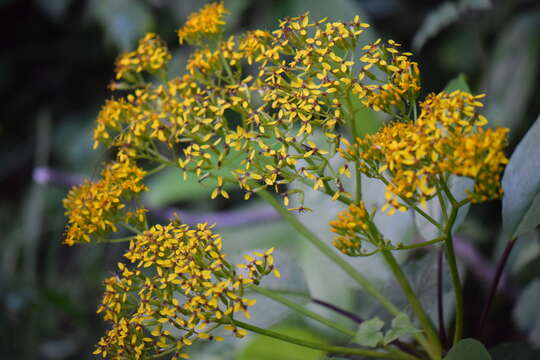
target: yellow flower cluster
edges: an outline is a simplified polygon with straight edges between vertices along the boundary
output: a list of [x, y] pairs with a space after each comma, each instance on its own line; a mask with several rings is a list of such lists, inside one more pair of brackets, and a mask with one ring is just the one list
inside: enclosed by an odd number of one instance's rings
[[137, 48], [135, 51], [122, 54], [116, 61], [116, 79], [132, 80], [129, 76], [130, 73], [139, 73], [145, 71], [153, 73], [161, 69], [166, 67], [171, 58], [171, 55], [164, 41], [159, 38], [155, 33], [148, 33], [144, 38], [140, 40]]
[[[339, 175], [331, 167], [328, 159], [335, 155], [342, 139], [335, 129], [344, 123], [344, 116], [353, 114], [348, 97], [359, 84], [364, 75], [373, 76], [367, 69], [375, 63], [368, 64], [356, 75], [354, 52], [360, 37], [368, 26], [357, 17], [351, 22], [310, 21], [308, 15], [288, 18], [280, 22], [279, 29], [271, 33], [256, 30], [238, 38], [230, 37], [215, 44], [201, 41], [205, 35], [221, 32], [222, 18], [226, 11], [221, 3], [204, 6], [201, 11], [191, 16], [178, 32], [181, 39], [199, 46], [188, 62], [187, 67], [188, 74], [161, 84], [139, 88], [125, 98], [109, 100], [98, 117], [98, 123], [94, 134], [95, 146], [100, 143], [116, 147], [122, 158], [136, 159], [140, 158], [176, 162], [185, 173], [194, 173], [201, 181], [210, 177], [217, 178], [216, 170], [234, 163], [229, 176], [219, 174], [221, 181], [235, 181], [245, 192], [245, 199], [258, 191], [269, 187], [280, 193], [285, 201], [296, 194], [303, 203], [303, 193], [297, 189], [284, 188], [299, 177], [305, 178], [313, 188], [332, 194], [334, 199], [347, 195]], [[397, 85], [406, 82], [394, 67], [411, 68], [398, 62], [406, 62], [404, 55], [395, 54], [390, 50], [383, 50], [392, 57], [387, 67]], [[156, 143], [164, 143], [170, 151], [165, 157], [156, 153]], [[377, 58], [377, 44], [365, 50], [371, 60]], [[220, 183], [212, 195], [228, 196]], [[252, 75], [244, 75], [245, 65], [252, 65]], [[366, 88], [365, 97], [377, 91]], [[382, 66], [385, 62], [377, 60], [376, 66]], [[393, 43], [386, 48], [392, 49], [398, 46]], [[324, 135], [322, 142], [318, 134], [320, 130]]]
[[475, 96], [464, 92], [456, 91], [449, 94], [443, 93], [428, 96], [421, 106], [422, 112], [418, 119], [418, 125], [422, 127], [426, 140], [434, 144], [435, 151], [441, 156], [437, 164], [441, 171], [447, 171], [455, 175], [469, 177], [476, 180], [474, 190], [468, 194], [472, 202], [481, 202], [499, 198], [502, 194], [500, 178], [504, 165], [508, 163], [508, 159], [504, 153], [507, 142], [506, 136], [509, 130], [508, 128], [486, 129], [482, 128], [489, 122], [486, 118], [478, 113], [477, 109], [483, 106], [480, 100], [484, 95]]
[[356, 84], [354, 91], [362, 98], [365, 105], [377, 111], [382, 110], [391, 114], [396, 112], [407, 113], [407, 103], [411, 103], [415, 100], [420, 89], [420, 75], [418, 64], [409, 60], [411, 53], [400, 53], [397, 48], [402, 46], [391, 39], [384, 46], [379, 38], [377, 41], [371, 44], [365, 46], [361, 49], [367, 52], [359, 59], [365, 63], [359, 76], [359, 80], [363, 80], [366, 75], [371, 78], [375, 76], [368, 71], [374, 66], [382, 71], [386, 74], [388, 81], [382, 84], [372, 84], [364, 86], [360, 84]]
[[96, 120], [96, 125], [94, 131], [94, 149], [98, 147], [99, 143], [111, 143], [111, 137], [110, 130], [117, 132], [121, 132], [122, 123], [125, 123], [129, 121], [128, 115], [132, 109], [132, 105], [128, 103], [123, 99], [118, 100], [108, 99], [102, 108]]
[[[188, 62], [186, 75], [136, 89], [124, 98], [109, 100], [100, 113], [94, 135], [95, 146], [101, 143], [117, 148], [121, 159], [143, 159], [178, 165], [185, 175], [192, 172], [201, 181], [212, 177], [219, 181], [211, 196], [230, 196], [223, 188], [225, 182], [234, 182], [244, 191], [246, 198], [267, 187], [279, 193], [287, 204], [290, 196], [297, 196], [303, 210], [303, 192], [291, 185], [299, 179], [316, 190], [324, 191], [336, 199], [350, 196], [340, 177], [351, 173], [347, 169], [335, 170], [330, 160], [347, 143], [340, 131], [346, 120], [354, 117], [359, 105], [356, 96], [366, 106], [389, 113], [400, 121], [386, 127], [378, 134], [353, 143], [346, 159], [355, 163], [362, 157], [362, 170], [371, 176], [379, 177], [389, 170], [387, 198], [390, 212], [407, 209], [399, 197], [423, 203], [437, 192], [444, 173], [470, 177], [473, 167], [477, 184], [471, 200], [495, 198], [501, 190], [488, 184], [504, 163], [504, 130], [486, 131], [478, 130], [486, 120], [476, 112], [480, 98], [464, 93], [430, 95], [421, 105], [421, 112], [416, 122], [416, 99], [421, 86], [418, 64], [410, 60], [411, 54], [399, 51], [400, 45], [393, 41], [383, 42], [379, 40], [362, 47], [360, 57], [356, 52], [361, 35], [369, 26], [356, 18], [349, 22], [310, 21], [307, 14], [282, 20], [278, 29], [270, 33], [256, 29], [239, 38], [231, 37], [214, 42], [204, 37], [221, 32], [225, 10], [223, 3], [205, 5], [198, 13], [192, 15], [178, 32], [181, 39], [198, 46]], [[476, 145], [488, 141], [498, 141], [499, 147], [489, 149]], [[488, 149], [492, 152], [488, 159], [482, 158]], [[458, 141], [461, 136], [469, 136], [466, 141]], [[457, 158], [460, 152], [468, 157]]]
[[165, 226], [156, 225], [133, 239], [125, 256], [133, 266], [129, 267], [122, 263], [117, 264], [121, 274], [108, 278], [105, 282], [106, 290], [97, 313], [103, 313], [105, 320], [112, 322], [112, 327], [99, 342], [94, 353], [109, 359], [143, 359], [150, 354], [172, 353], [172, 359], [189, 358], [184, 349], [198, 339], [221, 341], [222, 337], [210, 333], [221, 324], [238, 337], [245, 336], [245, 331], [232, 325], [231, 319], [239, 312], [250, 318], [249, 307], [255, 304], [255, 300], [244, 297], [244, 289], [252, 283], [259, 283], [262, 277], [272, 272], [279, 276], [279, 272], [274, 268], [272, 249], [264, 253], [257, 253], [246, 257], [247, 263], [237, 266], [250, 271], [238, 270], [226, 260], [226, 256], [222, 251], [222, 242], [220, 236], [212, 232], [212, 226], [200, 223], [194, 228], [178, 223], [171, 223]]
[[177, 31], [180, 44], [181, 44], [185, 41], [191, 44], [196, 44], [207, 37], [213, 35], [219, 34], [222, 30], [224, 23], [223, 18], [228, 12], [225, 8], [223, 3], [212, 3], [204, 6], [200, 11], [189, 16], [184, 26]]
[[253, 61], [259, 61], [263, 59], [258, 56], [266, 52], [266, 47], [265, 40], [271, 39], [272, 35], [266, 31], [260, 30], [254, 30], [246, 33], [241, 39], [239, 45], [239, 50], [245, 57], [249, 65], [253, 64]]
[[96, 182], [85, 181], [82, 185], [74, 187], [69, 193], [64, 201], [68, 223], [64, 243], [70, 246], [82, 242], [90, 242], [94, 240], [105, 240], [108, 233], [117, 231], [117, 224], [125, 224], [139, 226], [145, 222], [145, 210], [141, 208], [137, 209], [130, 209], [126, 206], [126, 202], [134, 198], [136, 194], [146, 190], [146, 186], [142, 182], [145, 172], [131, 162], [114, 162], [106, 166], [102, 172], [102, 178]]
[[402, 200], [417, 202], [423, 205], [426, 201], [440, 191], [449, 174], [469, 177], [476, 180], [474, 190], [468, 194], [471, 201], [476, 202], [498, 198], [503, 193], [500, 184], [500, 175], [503, 167], [508, 161], [503, 151], [506, 144], [507, 129], [485, 130], [481, 127], [487, 124], [487, 119], [476, 111], [483, 105], [479, 100], [482, 96], [476, 96], [460, 91], [448, 93], [431, 94], [421, 105], [421, 113], [416, 122], [395, 122], [385, 127], [377, 133], [358, 140], [360, 149], [351, 147], [346, 152], [342, 152], [347, 159], [359, 158], [362, 171], [372, 177], [380, 178], [387, 183], [387, 202], [383, 211], [388, 207], [390, 215], [396, 210], [405, 211], [407, 207]]
[[[426, 201], [445, 190], [449, 175], [466, 176], [476, 181], [468, 200], [479, 203], [501, 195], [500, 172], [508, 160], [503, 153], [507, 129], [484, 130], [487, 121], [478, 111], [481, 97], [459, 91], [429, 95], [420, 105], [419, 117], [416, 108], [421, 72], [409, 53], [399, 51], [400, 44], [378, 40], [361, 48], [361, 54], [355, 53], [362, 34], [368, 26], [357, 17], [349, 22], [310, 21], [308, 14], [284, 19], [273, 33], [255, 30], [237, 38], [221, 36], [227, 11], [222, 3], [206, 5], [177, 31], [179, 40], [196, 46], [183, 76], [169, 79], [163, 70], [171, 57], [164, 43], [152, 32], [142, 39], [135, 51], [122, 55], [116, 63], [116, 78], [128, 81], [114, 87], [132, 90], [125, 97], [108, 100], [100, 111], [94, 133], [94, 148], [101, 144], [117, 149], [117, 161], [106, 166], [98, 183], [87, 182], [71, 190], [64, 203], [69, 221], [65, 243], [100, 241], [120, 225], [140, 230], [147, 229], [144, 209], [131, 209], [125, 204], [146, 188], [142, 182], [146, 172], [135, 165], [139, 161], [179, 167], [185, 174], [192, 173], [200, 180], [215, 179], [216, 185], [209, 197], [229, 198], [225, 183], [235, 182], [248, 199], [254, 193], [269, 188], [280, 194], [287, 207], [291, 196], [299, 197], [298, 211], [304, 211], [303, 191], [295, 186], [297, 180], [342, 201], [351, 198], [340, 177], [350, 176], [354, 164], [361, 172], [386, 183], [386, 209], [389, 214]], [[98, 310], [113, 326], [99, 342], [95, 354], [111, 359], [140, 358], [168, 353], [175, 359], [188, 357], [184, 350], [197, 339], [222, 340], [211, 332], [221, 326], [240, 338], [246, 333], [232, 322], [238, 312], [249, 318], [249, 308], [256, 302], [243, 296], [246, 289], [272, 272], [278, 277], [271, 250], [245, 256], [246, 263], [235, 266], [226, 260], [220, 237], [205, 223], [192, 228], [176, 221], [165, 226], [157, 225], [132, 238], [126, 257], [131, 265], [118, 264], [119, 274], [106, 279], [102, 303]], [[333, 245], [346, 255], [365, 256], [370, 254], [363, 245], [367, 240], [376, 250], [391, 249], [391, 243], [381, 238], [363, 201], [354, 202], [329, 225], [336, 236]], [[349, 120], [353, 122], [359, 105], [389, 113], [396, 119], [376, 133], [348, 142], [340, 132]], [[146, 83], [141, 72], [161, 73], [157, 83]], [[339, 153], [348, 162], [340, 169], [334, 169], [332, 157]]]
[[357, 256], [366, 255], [365, 251], [362, 247], [362, 241], [374, 242], [377, 239], [372, 239], [371, 233], [369, 230], [369, 225], [371, 222], [370, 216], [366, 210], [364, 202], [362, 201], [357, 205], [353, 203], [349, 205], [348, 209], [338, 213], [337, 219], [330, 222], [331, 231], [337, 235], [332, 244], [343, 253], [350, 256]]

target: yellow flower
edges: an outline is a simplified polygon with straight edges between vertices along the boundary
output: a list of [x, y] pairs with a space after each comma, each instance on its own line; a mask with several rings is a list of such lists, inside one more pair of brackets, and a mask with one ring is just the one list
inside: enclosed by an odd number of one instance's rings
[[346, 151], [342, 151], [342, 156], [349, 160], [361, 157], [360, 166], [363, 172], [371, 177], [380, 178], [387, 182], [386, 205], [382, 208], [391, 214], [396, 210], [405, 211], [408, 207], [403, 201], [418, 202], [422, 205], [442, 189], [442, 182], [450, 174], [469, 177], [475, 180], [474, 190], [468, 194], [470, 201], [477, 202], [498, 198], [502, 193], [500, 186], [500, 175], [504, 165], [508, 161], [504, 153], [507, 129], [485, 130], [481, 127], [487, 124], [487, 119], [478, 113], [477, 109], [483, 106], [480, 100], [482, 95], [474, 95], [460, 91], [449, 93], [430, 94], [421, 105], [421, 113], [416, 122], [396, 122], [386, 126], [376, 134], [367, 136], [359, 141], [361, 152], [351, 147]]
[[135, 51], [121, 54], [116, 61], [116, 67], [115, 71], [117, 80], [122, 79], [129, 80], [126, 75], [130, 72], [140, 73], [141, 71], [155, 72], [165, 67], [172, 57], [164, 41], [159, 38], [155, 33], [148, 33], [145, 37], [140, 40], [137, 48]]
[[359, 80], [363, 80], [365, 76], [375, 77], [369, 70], [375, 65], [386, 73], [387, 79], [383, 84], [374, 84], [363, 86], [358, 83], [353, 90], [362, 98], [365, 105], [377, 111], [381, 110], [392, 114], [398, 110], [402, 112], [406, 111], [407, 103], [415, 100], [418, 92], [420, 91], [420, 71], [417, 63], [409, 60], [411, 54], [399, 52], [397, 48], [401, 45], [391, 40], [385, 45], [379, 39], [375, 43], [364, 46], [363, 49], [367, 52], [359, 59], [365, 63], [359, 75]]
[[214, 3], [205, 5], [199, 12], [190, 15], [183, 27], [178, 30], [177, 34], [181, 45], [185, 41], [191, 44], [195, 44], [199, 42], [207, 36], [219, 34], [222, 30], [224, 23], [223, 18], [228, 12], [225, 8], [223, 3]]
[[68, 245], [73, 245], [78, 242], [88, 242], [105, 239], [108, 233], [117, 231], [117, 224], [125, 223], [138, 226], [144, 222], [144, 209], [137, 209], [133, 214], [126, 206], [126, 202], [148, 188], [141, 182], [145, 175], [145, 171], [137, 167], [133, 162], [115, 162], [106, 166], [101, 175], [101, 179], [96, 182], [85, 181], [82, 185], [77, 186], [72, 189], [64, 200], [68, 222], [64, 243]]
[[369, 224], [372, 222], [366, 209], [363, 200], [357, 205], [353, 203], [349, 205], [348, 209], [338, 213], [337, 219], [330, 222], [331, 231], [337, 234], [332, 244], [343, 253], [350, 256], [357, 256], [364, 255], [365, 250], [362, 247], [362, 241], [371, 241], [369, 230]]
[[[225, 324], [236, 312], [242, 312], [246, 318], [250, 317], [249, 308], [255, 304], [255, 300], [244, 297], [244, 288], [251, 283], [258, 283], [262, 277], [273, 271], [278, 277], [272, 255], [273, 249], [246, 257], [247, 263], [237, 267], [248, 269], [248, 272], [237, 272], [234, 266], [228, 262], [222, 250], [222, 242], [220, 236], [212, 232], [212, 227], [205, 223], [192, 228], [184, 224], [171, 223], [165, 226], [157, 225], [139, 235], [131, 241], [128, 252], [124, 255], [135, 268], [130, 269], [122, 263], [118, 263], [119, 275], [108, 278], [105, 282], [105, 292], [97, 313], [103, 313], [104, 319], [112, 322], [112, 327], [98, 343], [95, 353], [107, 358], [120, 358], [129, 354], [137, 359], [146, 358], [156, 354], [156, 350], [176, 349], [175, 357], [187, 358], [183, 349], [198, 339], [213, 341], [223, 341], [222, 337], [213, 335], [204, 329], [212, 323], [216, 325]], [[244, 331], [228, 325], [237, 336], [244, 336]]]
[[99, 114], [96, 120], [96, 125], [93, 137], [94, 141], [93, 145], [94, 149], [98, 147], [99, 143], [112, 143], [112, 137], [110, 131], [113, 130], [117, 132], [121, 131], [121, 128], [126, 119], [135, 112], [135, 108], [123, 99], [115, 100], [114, 98], [106, 101]]
[[272, 38], [271, 34], [265, 31], [261, 30], [255, 30], [246, 33], [241, 39], [239, 45], [239, 49], [242, 55], [246, 57], [249, 65], [252, 64], [254, 59], [258, 61], [260, 59], [259, 56], [266, 51], [268, 40]]

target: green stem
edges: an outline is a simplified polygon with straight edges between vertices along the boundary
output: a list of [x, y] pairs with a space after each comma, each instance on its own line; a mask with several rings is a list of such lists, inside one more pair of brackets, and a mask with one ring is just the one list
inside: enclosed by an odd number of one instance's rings
[[234, 77], [232, 73], [231, 69], [229, 65], [220, 50], [219, 53], [220, 60], [226, 71], [229, 78], [228, 81], [229, 79], [230, 84], [234, 83]]
[[[350, 114], [349, 123], [351, 128], [352, 140], [353, 145], [357, 143], [358, 132], [356, 124], [355, 114], [352, 103], [348, 94], [347, 93], [346, 97], [349, 108], [349, 116]], [[359, 204], [362, 199], [361, 173], [359, 166], [359, 162], [355, 160], [355, 171], [356, 199], [356, 203]]]
[[355, 337], [355, 331], [352, 330], [338, 323], [336, 323], [314, 312], [309, 310], [302, 306], [290, 300], [283, 296], [278, 294], [271, 290], [253, 285], [249, 288], [262, 295], [282, 304], [299, 313], [307, 317], [319, 322], [340, 332], [351, 337]]
[[[440, 230], [443, 231], [443, 229], [442, 225], [429, 215], [425, 212], [422, 210], [411, 201], [402, 196], [399, 196], [401, 200], [405, 202], [409, 207], [413, 209], [431, 223]], [[379, 178], [385, 185], [389, 185], [391, 183], [383, 176], [379, 176]]]
[[177, 166], [177, 162], [170, 160], [158, 152], [152, 149], [148, 148], [147, 147], [147, 152], [156, 157], [155, 158], [154, 160], [160, 162], [164, 165], [167, 166], [171, 166], [175, 167]]
[[103, 241], [103, 242], [110, 243], [114, 243], [127, 242], [132, 240], [136, 236], [129, 236], [127, 237], [118, 238], [112, 239], [108, 239]]
[[446, 253], [454, 291], [456, 307], [455, 318], [455, 327], [453, 343], [457, 342], [462, 338], [463, 324], [464, 306], [463, 301], [462, 288], [459, 273], [458, 271], [456, 258], [453, 245], [452, 232], [452, 228], [458, 213], [458, 208], [453, 207], [445, 230], [446, 240], [445, 239], [446, 248]]
[[390, 251], [383, 251], [382, 253], [385, 260], [394, 274], [415, 314], [419, 320], [429, 340], [429, 342], [422, 336], [420, 337], [416, 336], [417, 340], [429, 354], [432, 359], [441, 359], [441, 345], [436, 331], [432, 323], [415, 293], [397, 261]]
[[145, 175], [145, 176], [149, 176], [160, 171], [166, 167], [168, 165], [164, 163], [162, 163], [153, 169], [148, 171]]
[[[160, 353], [149, 357], [151, 359], [158, 359], [174, 353], [177, 349], [176, 345], [164, 350]], [[209, 333], [211, 332], [220, 326], [222, 325], [220, 324], [215, 324], [209, 329], [205, 332]], [[194, 343], [201, 340], [200, 338], [194, 338], [190, 340]]]
[[438, 199], [441, 207], [441, 209], [445, 222], [448, 222], [448, 214], [447, 209], [446, 202], [440, 190], [439, 192], [438, 190], [437, 195]]
[[136, 234], [141, 234], [141, 231], [134, 227], [128, 223], [125, 222], [121, 224], [123, 225], [123, 226], [129, 230]]
[[[313, 190], [314, 186], [314, 182], [313, 181], [308, 179], [303, 176], [299, 177], [291, 172], [285, 171], [282, 169], [282, 173], [290, 178], [295, 178], [308, 187], [312, 188]], [[331, 197], [335, 195], [336, 191], [333, 191], [329, 186], [325, 186], [321, 189], [316, 190], [323, 193], [325, 193]], [[353, 201], [347, 197], [343, 195], [341, 195], [335, 200], [337, 200], [346, 205], [350, 205]], [[328, 182], [323, 180], [323, 184], [328, 184]]]
[[407, 250], [420, 248], [431, 245], [436, 244], [445, 240], [444, 236], [427, 241], [425, 241], [409, 245], [396, 246], [395, 248], [391, 249], [392, 250], [400, 251], [401, 250]]
[[364, 290], [380, 302], [391, 314], [396, 315], [400, 314], [402, 312], [392, 303], [366, 278], [362, 275], [347, 262], [343, 259], [331, 248], [321, 240], [312, 232], [306, 227], [291, 213], [282, 205], [280, 201], [273, 196], [266, 190], [262, 190], [256, 193], [275, 208], [280, 215], [286, 220], [301, 234], [319, 250], [359, 284]]
[[232, 324], [242, 328], [259, 334], [265, 336], [301, 346], [318, 350], [321, 350], [327, 353], [336, 354], [340, 354], [359, 355], [371, 358], [395, 359], [406, 360], [418, 360], [417, 357], [404, 353], [394, 351], [390, 352], [381, 352], [373, 350], [328, 345], [309, 341], [293, 337], [266, 329], [260, 328], [256, 326], [236, 320], [231, 320]]
[[458, 209], [469, 201], [466, 199], [458, 202], [453, 195], [448, 187], [446, 181], [441, 181], [442, 188], [450, 202], [452, 206], [452, 209], [448, 219], [444, 230], [446, 250], [446, 253], [453, 286], [456, 306], [455, 317], [455, 326], [453, 343], [457, 342], [462, 338], [464, 315], [463, 292], [460, 278], [457, 266], [457, 262], [454, 250], [452, 235], [452, 229], [458, 214]]
[[459, 204], [453, 195], [447, 184], [445, 180], [443, 179], [441, 182], [442, 187], [445, 194], [449, 200], [451, 205], [455, 208], [459, 207]]

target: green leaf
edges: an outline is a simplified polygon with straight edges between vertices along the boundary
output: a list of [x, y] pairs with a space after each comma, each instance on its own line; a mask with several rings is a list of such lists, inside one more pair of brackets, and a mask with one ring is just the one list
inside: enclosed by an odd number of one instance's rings
[[[324, 359], [324, 352], [303, 347], [260, 335], [256, 335], [247, 345], [241, 353], [235, 358], [239, 360], [273, 360], [277, 359], [298, 360], [315, 360]], [[302, 327], [295, 325], [279, 325], [270, 329], [272, 330], [287, 335], [309, 341], [324, 344], [326, 343], [325, 339], [321, 336], [311, 331], [306, 327]]]
[[467, 83], [466, 78], [464, 74], [459, 74], [459, 75], [450, 81], [446, 86], [444, 90], [446, 92], [450, 93], [456, 90], [459, 90], [470, 93], [471, 91]]
[[[522, 123], [528, 105], [535, 93], [536, 82], [539, 66], [540, 43], [538, 39], [540, 32], [538, 25], [540, 18], [540, 10], [523, 13], [516, 17], [505, 27], [501, 31], [483, 82], [482, 87], [488, 95], [485, 102], [485, 115], [493, 125], [508, 127], [512, 130], [517, 129]], [[511, 138], [515, 132], [511, 131]]]
[[483, 344], [476, 340], [469, 338], [468, 339], [464, 339], [455, 344], [450, 350], [444, 359], [445, 360], [491, 360], [491, 356], [486, 349]]
[[373, 134], [381, 127], [382, 123], [377, 113], [373, 110], [361, 104], [359, 100], [355, 99], [353, 101], [353, 107], [358, 109], [355, 115], [355, 120], [358, 136], [362, 136], [366, 134]]
[[536, 346], [540, 346], [540, 314], [538, 311], [538, 304], [540, 304], [540, 280], [537, 279], [528, 284], [519, 297], [517, 302], [514, 308], [513, 315], [514, 320], [517, 325], [524, 333], [528, 334], [528, 340]]
[[[520, 235], [517, 239], [513, 247], [505, 267], [505, 271], [510, 275], [519, 277], [521, 272], [533, 275], [536, 273], [529, 268], [529, 266], [540, 254], [540, 233], [535, 229], [533, 229], [524, 234]], [[494, 255], [492, 259], [500, 259], [508, 243], [507, 237], [502, 234], [502, 236], [498, 236]]]
[[412, 324], [407, 314], [401, 313], [394, 318], [392, 322], [391, 327], [384, 336], [384, 345], [388, 345], [393, 341], [401, 337], [406, 336], [412, 335], [422, 332], [418, 329]]
[[504, 196], [502, 202], [502, 213], [503, 227], [506, 235], [511, 239], [516, 238], [534, 228], [540, 223], [540, 149], [538, 145], [540, 142], [540, 118], [539, 116], [533, 125], [518, 145], [511, 158], [509, 163], [506, 167], [502, 181], [502, 185], [504, 190]]
[[420, 28], [415, 35], [413, 39], [413, 48], [417, 51], [421, 49], [428, 39], [435, 36], [443, 29], [458, 20], [459, 16], [459, 10], [456, 4], [449, 2], [444, 2], [428, 14]]
[[540, 359], [540, 349], [532, 349], [529, 344], [523, 343], [505, 343], [496, 346], [490, 349], [490, 352], [493, 360], [535, 360]]
[[[184, 201], [195, 200], [205, 198], [209, 199], [212, 192], [217, 186], [217, 180], [214, 178], [207, 178], [200, 182], [195, 174], [188, 172], [186, 180], [184, 180], [183, 173], [179, 168], [168, 168], [151, 177], [147, 184], [150, 190], [143, 195], [143, 199], [150, 207], [162, 207], [178, 201]], [[214, 176], [230, 177], [231, 171], [239, 167], [243, 156], [243, 152], [231, 152], [222, 166], [219, 169], [211, 171]], [[237, 189], [238, 185], [228, 182], [224, 182], [224, 189], [229, 190]], [[216, 154], [212, 154], [211, 160], [217, 169], [218, 162]]]
[[372, 319], [365, 321], [359, 325], [357, 332], [353, 340], [353, 342], [363, 346], [371, 347], [375, 347], [380, 344], [383, 340], [383, 333], [380, 331], [384, 325], [384, 322], [377, 317], [372, 318]]
[[[429, 251], [423, 257], [414, 259], [410, 258], [405, 262], [400, 265], [413, 290], [419, 299], [423, 307], [428, 315], [434, 322], [437, 321], [438, 312], [436, 295], [438, 283], [438, 251]], [[447, 269], [442, 272], [442, 286], [444, 309], [444, 318], [446, 325], [451, 321], [454, 309], [454, 300], [453, 289], [447, 265], [443, 258], [443, 269]], [[384, 290], [384, 294], [395, 304], [399, 307], [401, 311], [411, 315], [412, 311], [409, 304], [398, 283], [395, 280], [388, 283]], [[461, 279], [465, 275], [464, 272], [460, 271]]]
[[445, 28], [457, 22], [464, 13], [469, 10], [480, 10], [489, 8], [491, 5], [491, 0], [461, 0], [458, 4], [448, 1], [441, 4], [427, 15], [419, 30], [416, 33], [413, 39], [413, 48], [418, 51], [422, 48], [429, 39], [436, 36]]
[[188, 174], [187, 180], [183, 180], [183, 175], [180, 169], [176, 168], [169, 168], [151, 177], [147, 184], [151, 190], [143, 195], [143, 200], [148, 206], [159, 208], [178, 201], [183, 201], [194, 200], [209, 197], [211, 193], [217, 184], [216, 179], [207, 179], [203, 182], [199, 182], [194, 174]]

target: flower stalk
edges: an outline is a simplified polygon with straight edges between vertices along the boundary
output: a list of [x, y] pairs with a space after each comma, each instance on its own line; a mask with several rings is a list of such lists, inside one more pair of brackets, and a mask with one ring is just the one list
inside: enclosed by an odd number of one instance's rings
[[397, 315], [401, 312], [397, 307], [380, 292], [376, 287], [372, 285], [370, 281], [356, 270], [346, 261], [320, 239], [291, 213], [274, 197], [266, 191], [260, 191], [257, 194], [275, 208], [282, 217], [286, 220], [305, 238], [346, 273], [361, 286], [364, 290], [378, 301], [393, 315]]
[[238, 320], [231, 320], [234, 325], [261, 335], [269, 337], [297, 345], [309, 348], [323, 351], [329, 354], [356, 355], [365, 356], [369, 358], [394, 359], [399, 360], [418, 360], [418, 358], [412, 355], [394, 350], [384, 352], [373, 350], [336, 346], [332, 346], [313, 342], [297, 338], [270, 330], [261, 328]]

